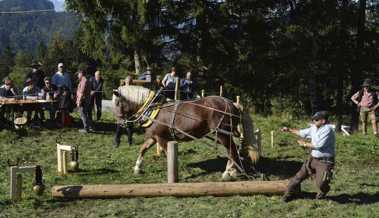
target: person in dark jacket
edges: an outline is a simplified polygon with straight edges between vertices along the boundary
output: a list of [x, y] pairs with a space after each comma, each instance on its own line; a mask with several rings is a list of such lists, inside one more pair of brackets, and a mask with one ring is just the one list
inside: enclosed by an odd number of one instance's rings
[[[4, 83], [5, 84], [0, 87], [0, 99], [3, 98], [13, 98], [17, 97], [18, 92], [17, 91], [13, 84], [12, 80], [8, 77], [7, 77], [3, 79]], [[6, 107], [2, 106], [4, 107], [0, 107], [0, 128], [10, 128], [12, 125], [12, 123], [8, 120], [5, 118], [5, 115], [11, 111], [12, 111], [12, 108]]]
[[32, 71], [28, 73], [25, 79], [26, 82], [29, 79], [31, 79], [34, 86], [35, 87], [39, 88], [37, 89], [42, 89], [44, 85], [44, 80], [45, 74], [41, 69], [40, 71], [41, 64], [37, 62], [33, 62], [31, 65]]
[[92, 110], [93, 112], [95, 105], [96, 107], [96, 119], [99, 120], [101, 119], [102, 105], [103, 83], [104, 84], [103, 78], [101, 77], [101, 73], [100, 71], [96, 71], [94, 76], [90, 78], [91, 93], [90, 91], [91, 98], [91, 102], [89, 116], [91, 120], [92, 118]]

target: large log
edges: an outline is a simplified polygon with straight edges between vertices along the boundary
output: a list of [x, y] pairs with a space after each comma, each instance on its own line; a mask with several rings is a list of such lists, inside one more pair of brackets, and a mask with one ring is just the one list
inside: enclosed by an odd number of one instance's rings
[[180, 197], [205, 196], [207, 195], [216, 196], [247, 195], [260, 194], [267, 194], [271, 195], [285, 193], [289, 181], [285, 180], [283, 181], [254, 181], [232, 182], [218, 182], [196, 183], [181, 183], [159, 184], [150, 184], [102, 185], [83, 185], [61, 186], [54, 186], [52, 189], [52, 197], [57, 198], [75, 199], [80, 198], [110, 198], [133, 197], [149, 197], [172, 196]]

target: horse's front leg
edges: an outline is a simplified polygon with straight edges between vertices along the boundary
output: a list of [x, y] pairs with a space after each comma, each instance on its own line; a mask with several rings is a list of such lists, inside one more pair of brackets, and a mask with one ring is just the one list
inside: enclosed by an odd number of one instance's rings
[[238, 156], [235, 144], [234, 144], [233, 140], [230, 140], [229, 136], [220, 135], [219, 137], [218, 137], [220, 141], [225, 147], [227, 149], [228, 157], [229, 158], [224, 172], [222, 175], [222, 180], [231, 180], [237, 177], [239, 172], [238, 171], [236, 168], [236, 164], [238, 159]]
[[143, 160], [144, 155], [149, 148], [156, 143], [155, 139], [151, 138], [148, 138], [142, 145], [140, 149], [138, 159], [137, 157], [136, 163], [133, 169], [134, 170], [134, 174], [140, 174], [142, 172], [142, 168]]

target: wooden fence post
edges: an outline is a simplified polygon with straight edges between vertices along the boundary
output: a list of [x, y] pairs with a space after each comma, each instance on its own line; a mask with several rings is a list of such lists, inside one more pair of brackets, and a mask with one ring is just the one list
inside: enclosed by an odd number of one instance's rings
[[240, 105], [240, 96], [236, 96], [236, 104], [239, 105]]
[[178, 145], [176, 141], [169, 141], [167, 144], [167, 169], [168, 183], [176, 183], [178, 180], [178, 160], [177, 156], [178, 150]]
[[270, 132], [271, 138], [271, 146], [273, 149], [274, 145], [274, 131], [272, 131]]
[[176, 101], [180, 99], [180, 96], [179, 83], [180, 82], [179, 77], [175, 77], [177, 78], [174, 80], [176, 80], [175, 85], [175, 99], [174, 97], [175, 101]]

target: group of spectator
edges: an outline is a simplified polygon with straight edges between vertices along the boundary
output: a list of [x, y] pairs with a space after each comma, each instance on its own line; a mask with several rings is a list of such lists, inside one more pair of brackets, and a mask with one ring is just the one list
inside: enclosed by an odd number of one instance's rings
[[[45, 120], [44, 111], [49, 111], [49, 121], [56, 121], [57, 126], [63, 126], [70, 121], [69, 113], [73, 112], [74, 106], [78, 107], [83, 123], [84, 128], [79, 131], [84, 132], [88, 132], [92, 130], [92, 111], [95, 105], [96, 106], [97, 112], [96, 117], [98, 121], [101, 117], [101, 104], [103, 89], [103, 80], [100, 71], [96, 71], [94, 76], [86, 78], [86, 72], [81, 70], [76, 73], [79, 81], [76, 91], [76, 95], [74, 95], [74, 89], [70, 74], [66, 72], [63, 63], [59, 63], [57, 66], [57, 72], [55, 72], [51, 78], [46, 76], [44, 72], [40, 70], [41, 64], [39, 63], [34, 63], [31, 65], [32, 71], [26, 75], [24, 83], [25, 85], [21, 92], [15, 87], [12, 80], [8, 77], [4, 78], [4, 83], [0, 88], [0, 98], [33, 99], [39, 99], [46, 100], [46, 102], [39, 104], [34, 104], [33, 110], [27, 110], [27, 120], [33, 123], [39, 122], [40, 123]], [[4, 120], [4, 111], [1, 110], [0, 118]], [[32, 112], [34, 112], [34, 116], [32, 119]]]

